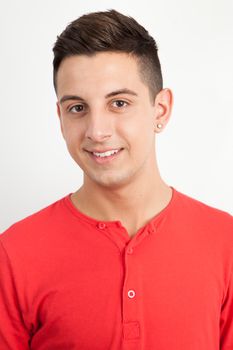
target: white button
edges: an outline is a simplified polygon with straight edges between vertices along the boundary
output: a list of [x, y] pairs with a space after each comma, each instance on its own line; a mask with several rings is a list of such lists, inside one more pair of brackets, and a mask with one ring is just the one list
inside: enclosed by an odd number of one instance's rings
[[102, 222], [99, 222], [97, 225], [99, 229], [104, 229], [106, 226], [106, 224]]
[[134, 298], [135, 294], [135, 291], [133, 290], [129, 290], [128, 293], [128, 297], [130, 298]]

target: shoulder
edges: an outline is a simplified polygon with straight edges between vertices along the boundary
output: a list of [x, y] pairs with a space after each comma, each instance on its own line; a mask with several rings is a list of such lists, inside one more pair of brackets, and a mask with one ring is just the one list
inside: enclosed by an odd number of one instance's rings
[[0, 238], [1, 242], [7, 245], [10, 242], [22, 244], [27, 240], [29, 241], [34, 239], [38, 236], [41, 237], [46, 234], [50, 231], [56, 230], [60, 225], [63, 220], [66, 214], [67, 216], [64, 203], [68, 195], [62, 198], [61, 198], [45, 207], [22, 219], [14, 223], [3, 232], [0, 234]]
[[200, 256], [202, 254], [212, 261], [218, 261], [220, 265], [224, 266], [224, 268], [233, 264], [233, 218], [231, 214], [219, 208], [210, 205], [200, 200], [178, 191], [176, 193], [176, 199], [174, 202], [174, 209], [171, 213], [170, 220], [169, 219], [171, 229], [178, 233], [184, 243], [184, 244], [191, 245], [195, 255]]
[[222, 231], [228, 231], [233, 237], [233, 216], [228, 212], [214, 206], [209, 205], [206, 203], [188, 195], [176, 190], [177, 199], [176, 204], [177, 212], [184, 221], [188, 221], [187, 220], [195, 226], [197, 225], [199, 226], [208, 227], [216, 230], [220, 229]]

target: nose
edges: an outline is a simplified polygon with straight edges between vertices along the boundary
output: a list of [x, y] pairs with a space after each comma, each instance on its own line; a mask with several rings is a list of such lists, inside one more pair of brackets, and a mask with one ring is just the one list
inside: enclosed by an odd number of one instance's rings
[[100, 142], [105, 140], [111, 137], [113, 132], [111, 122], [108, 115], [106, 113], [96, 114], [98, 113], [93, 114], [93, 113], [89, 115], [89, 116], [86, 129], [85, 137], [93, 141], [94, 142]]

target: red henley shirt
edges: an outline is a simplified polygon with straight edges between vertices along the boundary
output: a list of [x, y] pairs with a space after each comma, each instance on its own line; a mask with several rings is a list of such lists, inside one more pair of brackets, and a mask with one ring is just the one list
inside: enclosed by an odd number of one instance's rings
[[0, 237], [0, 350], [7, 350], [195, 350], [233, 350], [233, 217], [228, 213], [203, 203], [180, 192], [171, 186], [173, 194], [169, 204], [131, 238], [120, 221], [99, 221], [80, 212], [71, 202], [70, 194], [9, 227]]

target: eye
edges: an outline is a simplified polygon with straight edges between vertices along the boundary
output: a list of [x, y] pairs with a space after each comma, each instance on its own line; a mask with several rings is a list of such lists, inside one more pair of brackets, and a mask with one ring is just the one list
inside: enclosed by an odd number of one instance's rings
[[121, 108], [126, 106], [127, 105], [129, 104], [125, 101], [121, 100], [116, 100], [114, 101], [113, 102], [113, 106], [115, 104], [116, 107]]
[[68, 111], [74, 113], [78, 113], [83, 111], [84, 107], [82, 104], [78, 104], [76, 105], [75, 105], [68, 109]]

